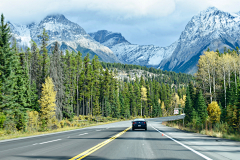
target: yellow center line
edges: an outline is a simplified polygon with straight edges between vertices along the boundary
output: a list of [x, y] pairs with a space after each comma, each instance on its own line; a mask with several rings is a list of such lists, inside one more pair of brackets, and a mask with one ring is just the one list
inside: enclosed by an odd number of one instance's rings
[[120, 136], [130, 129], [132, 127], [130, 127], [121, 132], [106, 140], [91, 148], [81, 153], [70, 159], [68, 160], [80, 160], [84, 158], [97, 150], [101, 148], [112, 141]]

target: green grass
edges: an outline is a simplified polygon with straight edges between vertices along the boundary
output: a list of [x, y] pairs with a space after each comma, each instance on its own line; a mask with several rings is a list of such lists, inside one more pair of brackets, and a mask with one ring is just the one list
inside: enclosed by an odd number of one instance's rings
[[219, 132], [217, 132], [213, 130], [209, 130], [203, 129], [199, 130], [194, 128], [186, 127], [184, 127], [180, 124], [169, 122], [164, 122], [161, 124], [171, 127], [176, 128], [182, 130], [191, 132], [198, 133], [205, 135], [207, 135], [215, 137], [228, 139], [236, 141], [240, 141], [240, 134], [230, 134]]
[[59, 132], [73, 130], [82, 128], [86, 128], [87, 127], [100, 125], [112, 123], [122, 121], [120, 120], [115, 120], [115, 121], [99, 122], [91, 122], [83, 126], [77, 127], [72, 127], [66, 126], [62, 128], [60, 128], [53, 130], [41, 132], [29, 132], [17, 131], [13, 133], [9, 134], [7, 134], [5, 130], [0, 130], [0, 140], [3, 140], [16, 138], [32, 136], [37, 135], [41, 135], [50, 133], [54, 133]]

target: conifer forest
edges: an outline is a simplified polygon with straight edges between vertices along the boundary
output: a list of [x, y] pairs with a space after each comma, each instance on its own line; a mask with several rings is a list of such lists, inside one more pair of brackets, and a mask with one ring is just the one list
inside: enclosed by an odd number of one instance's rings
[[181, 113], [185, 112], [185, 125], [187, 126], [204, 129], [210, 123], [217, 129], [222, 132], [228, 132], [235, 133], [240, 131], [240, 62], [239, 49], [234, 50], [224, 49], [224, 53], [216, 52], [208, 50], [201, 55], [198, 64], [198, 69], [194, 76], [188, 74], [171, 72], [144, 66], [101, 62], [96, 55], [92, 60], [89, 53], [84, 58], [81, 53], [67, 50], [64, 51], [60, 50], [57, 40], [49, 49], [47, 31], [44, 29], [41, 35], [38, 36], [41, 41], [40, 47], [33, 41], [31, 41], [31, 47], [24, 50], [18, 47], [16, 40], [11, 37], [11, 33], [8, 24], [4, 22], [4, 16], [1, 14], [0, 35], [0, 129], [11, 133], [17, 131], [44, 131], [62, 127], [67, 124], [69, 126], [79, 126], [74, 122], [87, 120], [96, 121], [118, 119], [132, 119], [135, 117], [142, 117], [146, 118], [155, 117], [169, 116], [173, 115], [174, 108], [182, 108]]
[[[58, 41], [48, 50], [48, 36], [45, 30], [38, 36], [41, 40], [41, 46], [37, 46], [35, 42], [31, 40], [31, 47], [26, 50], [19, 49], [15, 40], [11, 36], [10, 29], [7, 23], [4, 22], [4, 17], [2, 14], [0, 28], [0, 111], [0, 128], [9, 131], [9, 133], [16, 131], [27, 131], [31, 130], [42, 131], [52, 129], [64, 125], [63, 121], [73, 125], [76, 120], [90, 119], [95, 120], [99, 117], [106, 117], [109, 119], [128, 119], [139, 116], [144, 117], [156, 117], [173, 115], [173, 108], [181, 106], [184, 107], [185, 101], [186, 84], [193, 80], [193, 76], [186, 74], [163, 71], [159, 69], [150, 68], [134, 65], [130, 65], [100, 62], [96, 55], [91, 61], [88, 53], [84, 58], [80, 52], [76, 53], [71, 51], [60, 51]], [[118, 77], [119, 70], [128, 72], [134, 69], [143, 71], [142, 76], [136, 75], [131, 78], [121, 80]], [[155, 74], [151, 77], [149, 73]]]
[[202, 130], [204, 128], [208, 128], [210, 124], [213, 129], [217, 132], [225, 133], [226, 134], [235, 133], [239, 136], [240, 126], [240, 71], [240, 60], [239, 49], [237, 46], [235, 50], [231, 50], [224, 47], [224, 53], [220, 53], [218, 50], [215, 52], [208, 49], [204, 54], [200, 56], [198, 63], [198, 70], [195, 75], [196, 79], [196, 84], [190, 83], [189, 84], [186, 91], [185, 111], [186, 115], [185, 120], [189, 126]]

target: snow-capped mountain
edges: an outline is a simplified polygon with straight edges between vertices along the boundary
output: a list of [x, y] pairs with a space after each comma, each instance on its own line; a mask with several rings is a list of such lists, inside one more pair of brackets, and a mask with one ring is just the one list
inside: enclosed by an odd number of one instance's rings
[[132, 44], [125, 39], [121, 34], [122, 33], [115, 33], [104, 30], [101, 30], [93, 33], [89, 33], [89, 35], [97, 41], [106, 46], [110, 48], [117, 57], [124, 63], [131, 64], [135, 64], [149, 66], [157, 67], [163, 59], [170, 57], [173, 52], [174, 49], [176, 48], [177, 42], [176, 42], [171, 45], [167, 47], [162, 47], [151, 45], [140, 45]]
[[98, 42], [110, 48], [115, 45], [122, 43], [126, 44], [130, 44], [122, 35], [121, 33], [116, 33], [110, 32], [106, 30], [102, 30], [98, 31], [94, 33], [89, 33], [90, 36]]
[[142, 45], [132, 44], [123, 37], [121, 33], [114, 33], [104, 30], [87, 34], [82, 27], [77, 24], [70, 21], [62, 15], [51, 15], [46, 17], [38, 24], [34, 23], [27, 25], [19, 25], [11, 23], [10, 24], [14, 37], [16, 37], [18, 43], [22, 46], [30, 46], [29, 42], [32, 38], [40, 46], [40, 42], [37, 36], [41, 34], [44, 27], [49, 34], [50, 45], [56, 41], [60, 43], [62, 50], [69, 49], [69, 50], [80, 51], [85, 55], [88, 51], [92, 55], [98, 55], [101, 60], [108, 62], [121, 62], [129, 64], [136, 64], [156, 67], [165, 70], [169, 70], [177, 72], [194, 73], [197, 69], [197, 65], [199, 58], [208, 47], [211, 50], [219, 50], [221, 53], [225, 47], [232, 49], [240, 46], [240, 12], [235, 14], [222, 11], [214, 7], [211, 7], [192, 17], [181, 34], [179, 39], [168, 47], [161, 47], [153, 45]]
[[90, 35], [86, 33], [84, 29], [77, 24], [70, 21], [63, 15], [49, 15], [42, 20], [39, 24], [34, 23], [27, 25], [19, 25], [10, 23], [10, 27], [12, 31], [13, 35], [17, 40], [18, 44], [22, 46], [26, 46], [30, 47], [30, 39], [34, 40], [40, 47], [40, 40], [37, 35], [41, 35], [44, 27], [47, 32], [49, 37], [49, 48], [54, 42], [58, 41], [61, 49], [65, 51], [67, 49], [71, 51], [76, 51], [74, 52], [80, 51], [84, 56], [86, 53], [90, 53], [92, 57], [97, 54], [101, 61], [110, 62], [120, 62], [118, 59], [109, 48], [101, 44], [93, 39]]
[[222, 53], [225, 46], [226, 47], [232, 49], [240, 46], [240, 14], [232, 14], [219, 10], [215, 7], [211, 7], [201, 12], [197, 15], [193, 16], [191, 20], [188, 23], [184, 30], [181, 34], [176, 48], [170, 58], [164, 60], [160, 63], [159, 68], [166, 70], [170, 70], [178, 72], [183, 72], [192, 73], [196, 72], [197, 68], [196, 66], [198, 62], [199, 58], [208, 47], [211, 50], [216, 51], [218, 48]]
[[110, 32], [104, 31], [99, 31], [95, 33], [90, 34], [95, 40], [109, 47], [113, 52], [122, 62], [132, 64], [136, 64], [156, 67], [165, 70], [169, 70], [177, 72], [195, 73], [197, 69], [197, 65], [200, 55], [209, 48], [211, 50], [215, 51], [218, 49], [221, 53], [225, 47], [232, 49], [240, 46], [240, 12], [233, 14], [228, 13], [220, 10], [214, 7], [209, 7], [209, 8], [192, 17], [181, 34], [179, 39], [168, 47], [162, 47], [151, 45], [139, 45], [131, 44], [127, 41], [119, 41], [117, 40], [123, 39], [121, 34], [119, 32], [118, 34]]

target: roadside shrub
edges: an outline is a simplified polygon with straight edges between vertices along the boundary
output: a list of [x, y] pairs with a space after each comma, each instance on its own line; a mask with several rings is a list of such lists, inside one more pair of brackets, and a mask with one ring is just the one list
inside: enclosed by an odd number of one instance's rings
[[226, 123], [220, 122], [219, 122], [215, 124], [214, 127], [214, 131], [218, 132], [227, 133], [229, 130], [229, 125], [225, 122]]
[[27, 125], [27, 130], [31, 132], [34, 131], [38, 131], [39, 127], [39, 113], [36, 111], [27, 111], [27, 122], [28, 120]]
[[4, 129], [5, 129], [7, 134], [11, 134], [17, 131], [16, 125], [12, 118], [9, 116], [10, 117], [7, 116], [6, 120], [4, 122]]
[[65, 122], [68, 127], [72, 126], [71, 125], [71, 122], [67, 119], [66, 118]]
[[61, 120], [60, 123], [61, 128], [63, 128], [65, 124], [65, 120]]
[[3, 128], [3, 125], [6, 119], [6, 117], [4, 113], [0, 112], [0, 128]]
[[4, 130], [0, 130], [0, 137], [5, 135], [6, 133], [6, 131]]

